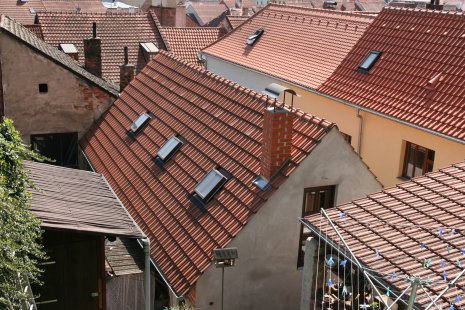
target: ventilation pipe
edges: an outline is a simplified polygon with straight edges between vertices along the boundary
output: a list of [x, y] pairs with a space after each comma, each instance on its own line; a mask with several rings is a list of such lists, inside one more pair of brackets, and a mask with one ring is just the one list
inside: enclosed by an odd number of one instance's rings
[[141, 239], [144, 248], [145, 264], [144, 277], [145, 299], [145, 309], [147, 310], [151, 310], [150, 285], [150, 277], [151, 273], [150, 268], [150, 241], [148, 237], [144, 239]]
[[358, 140], [357, 151], [358, 155], [361, 157], [362, 140], [363, 126], [363, 118], [361, 114], [360, 113], [361, 110], [359, 109], [357, 109], [357, 113], [356, 115], [359, 120]]

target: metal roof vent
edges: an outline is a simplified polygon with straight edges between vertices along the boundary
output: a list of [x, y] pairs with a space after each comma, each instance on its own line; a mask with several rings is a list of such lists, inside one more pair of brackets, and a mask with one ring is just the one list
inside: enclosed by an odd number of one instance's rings
[[251, 35], [247, 38], [247, 44], [250, 46], [254, 45], [256, 42], [261, 36], [264, 32], [264, 30], [265, 29], [261, 28], [257, 30]]
[[270, 83], [265, 89], [262, 93], [272, 98], [279, 99], [280, 95], [283, 94], [283, 100], [282, 98], [283, 103], [287, 103], [286, 100], [286, 93], [290, 93], [292, 96], [292, 100], [290, 105], [292, 109], [293, 108], [293, 104], [294, 96], [298, 96], [296, 92], [293, 90], [289, 88], [283, 86], [276, 83]]
[[436, 89], [440, 81], [441, 82], [443, 79], [442, 72], [440, 72], [430, 80], [427, 82], [426, 89], [431, 91]]

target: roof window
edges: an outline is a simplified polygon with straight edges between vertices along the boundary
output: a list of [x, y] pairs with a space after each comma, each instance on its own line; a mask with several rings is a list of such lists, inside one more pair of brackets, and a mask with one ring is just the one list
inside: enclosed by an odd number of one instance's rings
[[270, 186], [268, 181], [262, 176], [259, 175], [251, 182], [263, 191], [266, 191]]
[[172, 136], [171, 138], [167, 140], [163, 146], [161, 146], [156, 155], [154, 159], [155, 163], [162, 169], [164, 164], [182, 147], [182, 145], [186, 143], [186, 141], [179, 136]]
[[143, 113], [132, 123], [130, 127], [129, 134], [133, 137], [135, 137], [148, 123], [153, 117], [154, 115], [150, 112], [146, 112], [144, 113]]
[[194, 190], [194, 193], [190, 195], [189, 199], [197, 206], [202, 207], [206, 205], [211, 199], [224, 185], [228, 180], [232, 178], [232, 175], [224, 169], [220, 167], [217, 167], [208, 172], [206, 176], [198, 183]]
[[150, 42], [146, 42], [144, 43], [140, 43], [140, 45], [145, 52], [149, 54], [155, 54], [159, 52], [159, 50], [157, 46], [154, 43]]
[[59, 45], [59, 46], [62, 51], [67, 54], [71, 54], [78, 53], [78, 51], [75, 45], [74, 44], [70, 44], [64, 43], [62, 44]]
[[262, 27], [254, 32], [254, 34], [250, 35], [247, 39], [247, 43], [250, 47], [251, 46], [256, 43], [256, 42], [264, 32], [264, 30]]
[[358, 69], [358, 71], [364, 73], [368, 73], [369, 71], [374, 65], [381, 55], [383, 53], [379, 51], [370, 51], [359, 66]]

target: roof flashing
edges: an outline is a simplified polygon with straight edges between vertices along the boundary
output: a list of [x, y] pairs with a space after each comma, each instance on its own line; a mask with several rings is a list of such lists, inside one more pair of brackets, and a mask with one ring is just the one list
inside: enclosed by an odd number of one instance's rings
[[252, 181], [252, 183], [263, 191], [265, 191], [269, 189], [270, 187], [269, 181], [264, 178], [263, 176], [259, 175]]
[[372, 50], [368, 52], [367, 56], [363, 59], [362, 63], [358, 66], [358, 71], [362, 73], [368, 74], [368, 73], [380, 57], [382, 53], [381, 51]]
[[262, 28], [258, 28], [253, 34], [248, 37], [246, 42], [247, 44], [247, 45], [251, 46], [255, 44], [257, 40], [261, 37], [264, 32], [264, 29]]

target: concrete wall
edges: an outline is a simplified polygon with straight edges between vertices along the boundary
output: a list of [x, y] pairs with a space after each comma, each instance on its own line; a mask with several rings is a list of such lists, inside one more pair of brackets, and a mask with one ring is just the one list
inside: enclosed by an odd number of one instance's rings
[[[363, 121], [361, 148], [361, 157], [375, 174], [384, 186], [389, 187], [405, 180], [401, 176], [404, 163], [406, 142], [411, 142], [435, 151], [435, 156], [433, 170], [439, 169], [454, 163], [461, 161], [465, 158], [465, 145], [426, 132], [371, 113], [360, 111]], [[341, 131], [352, 136], [352, 144], [356, 150], [359, 144], [358, 138], [359, 132], [359, 120], [356, 115], [358, 110], [356, 109], [314, 93], [309, 92], [291, 85], [285, 85], [302, 95], [294, 101], [294, 106], [314, 115], [331, 120], [336, 123]]]
[[[302, 214], [304, 188], [328, 185], [336, 185], [336, 204], [344, 203], [372, 192], [380, 190], [381, 186], [335, 128], [324, 139], [311, 154], [253, 217], [246, 226], [228, 246], [238, 247], [239, 257], [236, 266], [225, 270], [225, 309], [295, 309], [299, 308], [302, 276], [301, 270], [297, 269], [297, 261], [300, 233], [300, 223], [298, 219]], [[221, 309], [221, 271], [212, 264], [199, 279], [196, 286], [196, 300], [195, 307], [201, 309]]]
[[[112, 103], [115, 99], [99, 88], [91, 85], [85, 80], [78, 77], [71, 72], [19, 42], [5, 34], [0, 33], [0, 57], [2, 72], [4, 97], [5, 115], [14, 120], [16, 128], [20, 131], [26, 144], [30, 143], [30, 134], [78, 132], [80, 138], [88, 130], [91, 125]], [[48, 93], [39, 93], [39, 83], [48, 83]]]
[[[206, 58], [206, 68], [211, 71], [219, 75], [242, 85], [259, 92], [263, 91], [269, 84], [274, 83], [280, 83], [280, 81], [267, 76], [224, 61], [212, 56], [205, 54]], [[245, 38], [244, 43], [245, 45]]]

